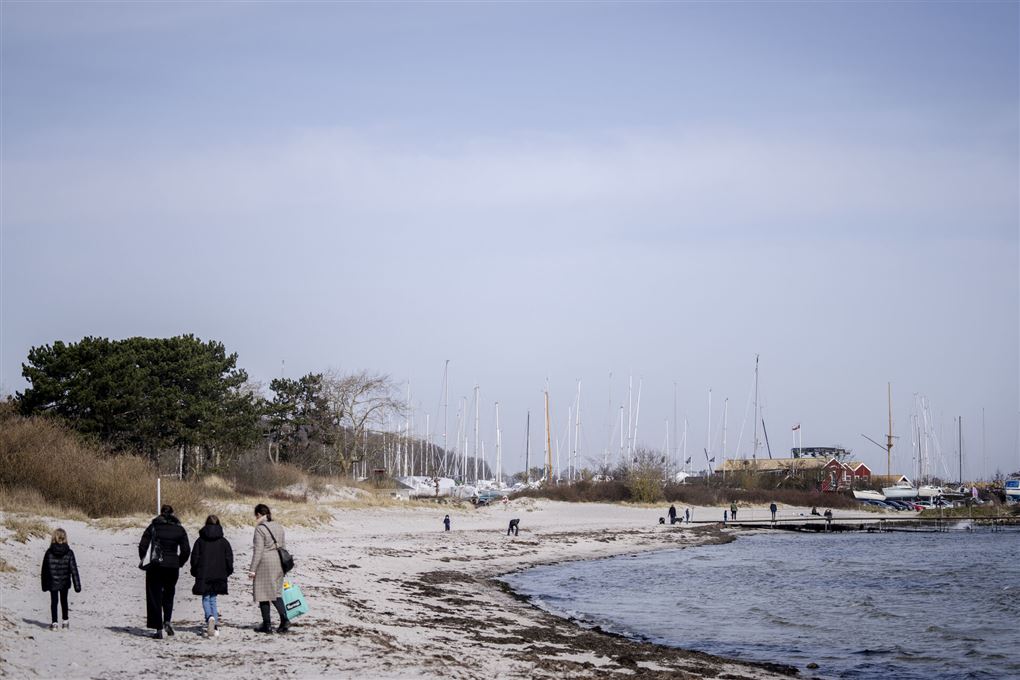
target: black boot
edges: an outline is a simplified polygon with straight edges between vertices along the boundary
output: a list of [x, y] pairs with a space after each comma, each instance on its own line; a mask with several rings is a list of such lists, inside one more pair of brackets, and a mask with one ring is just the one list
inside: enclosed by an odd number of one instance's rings
[[271, 625], [269, 603], [267, 602], [260, 602], [259, 605], [262, 618], [262, 621], [261, 625], [255, 628], [255, 632], [264, 633], [272, 633], [273, 630]]
[[276, 631], [279, 633], [285, 633], [290, 629], [290, 624], [282, 598], [277, 598], [273, 603], [280, 618], [280, 624]]

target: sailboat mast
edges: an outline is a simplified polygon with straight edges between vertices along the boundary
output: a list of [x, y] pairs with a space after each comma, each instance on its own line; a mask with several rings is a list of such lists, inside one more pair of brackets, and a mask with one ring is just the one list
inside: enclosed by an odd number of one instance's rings
[[474, 389], [475, 412], [474, 433], [474, 480], [476, 484], [479, 477], [479, 430], [480, 388], [477, 384]]
[[893, 447], [892, 422], [891, 395], [891, 382], [887, 383], [888, 395], [888, 422], [887, 447], [887, 481], [891, 476], [891, 450]]
[[959, 460], [959, 476], [960, 484], [963, 485], [962, 464], [963, 451], [962, 444], [962, 416], [958, 416], [958, 438]]
[[546, 480], [548, 484], [552, 484], [552, 458], [551, 435], [550, 418], [549, 399], [548, 386], [545, 392], [546, 449], [546, 463], [547, 469]]
[[579, 440], [581, 424], [581, 380], [578, 378], [577, 393], [577, 402], [574, 414], [575, 421], [574, 426], [575, 431], [574, 436], [573, 461], [570, 467], [570, 478], [572, 482], [576, 474], [579, 461]]
[[527, 411], [526, 428], [526, 457], [525, 480], [526, 485], [530, 483], [530, 410]]
[[758, 437], [758, 430], [757, 426], [759, 417], [758, 390], [759, 355], [756, 353], [755, 362], [755, 373], [754, 396], [754, 427], [753, 450], [753, 459], [756, 459], [759, 444]]

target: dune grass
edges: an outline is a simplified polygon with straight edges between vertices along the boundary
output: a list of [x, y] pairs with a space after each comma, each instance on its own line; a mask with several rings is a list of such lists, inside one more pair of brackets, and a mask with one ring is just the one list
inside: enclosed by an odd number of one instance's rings
[[25, 543], [31, 538], [48, 538], [52, 533], [50, 526], [45, 522], [33, 517], [26, 517], [7, 514], [3, 519], [3, 526], [13, 533], [13, 539], [18, 542]]

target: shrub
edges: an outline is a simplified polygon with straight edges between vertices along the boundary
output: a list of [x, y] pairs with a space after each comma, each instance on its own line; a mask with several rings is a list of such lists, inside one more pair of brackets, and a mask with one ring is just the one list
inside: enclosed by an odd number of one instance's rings
[[50, 536], [52, 530], [46, 523], [36, 519], [26, 518], [11, 516], [7, 516], [4, 520], [4, 526], [14, 533], [14, 540], [21, 543], [25, 543], [31, 538], [44, 538]]
[[[140, 512], [155, 513], [155, 472], [147, 460], [133, 455], [113, 455], [95, 445], [86, 443], [66, 427], [45, 418], [7, 417], [0, 429], [0, 485], [12, 489], [34, 489], [48, 503], [80, 510], [90, 517], [115, 516]], [[195, 508], [202, 497], [201, 488], [197, 483], [168, 480], [163, 486], [163, 499], [180, 511]]]
[[[253, 460], [249, 457], [240, 460], [234, 465], [231, 475], [235, 490], [240, 493], [255, 496], [279, 493], [283, 490], [296, 485], [303, 484], [308, 480], [305, 473], [295, 466], [285, 463], [274, 464], [264, 459]], [[282, 494], [290, 498], [296, 495], [289, 492]], [[303, 489], [300, 495], [304, 494]]]

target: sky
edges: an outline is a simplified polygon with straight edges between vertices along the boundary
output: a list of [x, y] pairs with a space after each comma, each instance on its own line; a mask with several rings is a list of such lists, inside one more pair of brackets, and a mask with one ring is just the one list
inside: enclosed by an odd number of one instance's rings
[[[162, 337], [186, 333], [224, 342], [255, 381], [330, 369], [382, 371], [412, 395], [417, 430], [454, 443], [459, 411], [479, 386], [479, 420], [488, 460], [493, 460], [495, 402], [499, 402], [505, 469], [523, 469], [527, 413], [532, 417], [532, 450], [540, 457], [544, 390], [549, 387], [554, 443], [565, 466], [568, 424], [580, 388], [580, 455], [587, 463], [619, 458], [619, 414], [632, 381], [637, 444], [682, 455], [695, 459], [752, 456], [754, 357], [759, 356], [759, 403], [774, 457], [786, 456], [799, 422], [804, 446], [843, 446], [882, 473], [886, 454], [861, 434], [883, 442], [891, 382], [894, 429], [893, 472], [913, 475], [913, 415], [926, 416], [936, 473], [957, 478], [957, 418], [962, 418], [964, 478], [1020, 470], [1020, 10], [1017, 3], [124, 3], [5, 3], [1, 5], [0, 390], [10, 394], [27, 388], [20, 369], [30, 347], [85, 337]], [[443, 374], [448, 361], [449, 406], [443, 409]]]

